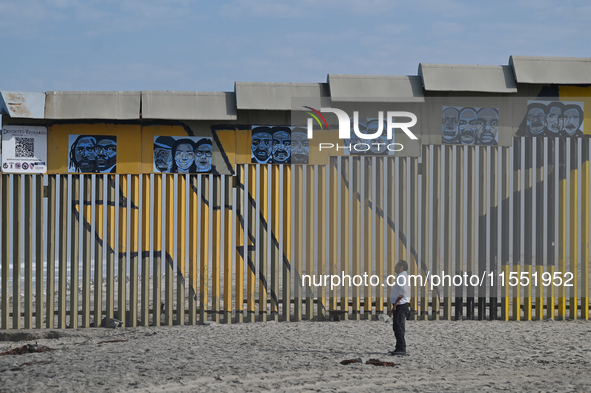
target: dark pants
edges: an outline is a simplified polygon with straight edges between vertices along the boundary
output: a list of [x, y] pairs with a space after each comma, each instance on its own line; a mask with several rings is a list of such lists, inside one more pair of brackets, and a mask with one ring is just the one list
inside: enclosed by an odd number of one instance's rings
[[410, 308], [410, 304], [406, 303], [407, 304], [398, 305], [393, 312], [393, 329], [396, 339], [396, 343], [395, 352], [406, 352], [405, 331], [405, 321], [409, 313]]

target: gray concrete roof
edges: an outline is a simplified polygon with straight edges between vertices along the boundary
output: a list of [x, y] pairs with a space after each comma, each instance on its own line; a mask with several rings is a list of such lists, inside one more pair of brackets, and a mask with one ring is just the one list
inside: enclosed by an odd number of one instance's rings
[[419, 76], [393, 76], [359, 75], [329, 74], [328, 77], [331, 98], [333, 102], [424, 102], [424, 97]]
[[231, 92], [158, 91], [142, 91], [142, 118], [147, 119], [165, 119], [188, 120], [236, 120], [236, 98], [235, 93]]
[[43, 119], [45, 115], [45, 92], [28, 92], [6, 91], [0, 91], [0, 112], [8, 115], [13, 118], [22, 118]]
[[591, 58], [577, 58], [545, 57], [510, 56], [509, 60], [509, 64], [513, 69], [515, 77], [518, 83], [553, 84], [591, 84]]
[[139, 119], [140, 115], [140, 106], [141, 92], [118, 92], [114, 91], [110, 92], [84, 91], [48, 91], [46, 97], [46, 106], [45, 117], [48, 119], [103, 119], [124, 120]]
[[317, 98], [329, 96], [328, 85], [324, 83], [285, 83], [263, 82], [236, 82], [235, 87], [237, 107], [238, 110], [292, 110], [292, 98]]
[[419, 63], [418, 72], [426, 91], [457, 91], [476, 92], [499, 93], [516, 93], [517, 89], [512, 70], [509, 66], [471, 65], [459, 65], [439, 64]]

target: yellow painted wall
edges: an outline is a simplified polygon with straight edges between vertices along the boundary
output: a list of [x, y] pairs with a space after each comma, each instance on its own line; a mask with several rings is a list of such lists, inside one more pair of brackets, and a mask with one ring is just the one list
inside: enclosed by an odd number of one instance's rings
[[588, 135], [591, 134], [591, 87], [569, 86], [560, 86], [559, 89], [560, 101], [582, 101], [584, 104], [583, 113], [584, 111], [584, 126], [583, 132]]
[[96, 124], [60, 124], [50, 126], [48, 130], [48, 153], [47, 157], [48, 161], [48, 174], [68, 174], [69, 135], [113, 135], [117, 136], [117, 173], [136, 174], [140, 173], [141, 149], [138, 149], [141, 139], [141, 129], [140, 125], [122, 125], [103, 123]]

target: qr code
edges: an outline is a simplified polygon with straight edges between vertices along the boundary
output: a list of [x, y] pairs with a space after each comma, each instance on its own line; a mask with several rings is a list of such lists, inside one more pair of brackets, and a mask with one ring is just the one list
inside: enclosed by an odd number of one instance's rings
[[16, 144], [15, 145], [15, 158], [31, 158], [35, 157], [34, 150], [34, 138], [29, 138], [15, 137]]

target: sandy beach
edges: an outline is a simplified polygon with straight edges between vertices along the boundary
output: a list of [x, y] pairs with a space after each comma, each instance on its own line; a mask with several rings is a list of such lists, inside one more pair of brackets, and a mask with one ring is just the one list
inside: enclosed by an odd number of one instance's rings
[[[591, 321], [573, 321], [507, 322], [499, 321], [407, 321], [408, 357], [392, 357], [386, 353], [394, 347], [394, 338], [390, 324], [378, 321], [307, 322], [287, 323], [259, 323], [227, 325], [210, 323], [197, 326], [148, 327], [111, 329], [103, 328], [54, 331], [59, 338], [0, 343], [0, 353], [29, 343], [50, 347], [53, 351], [20, 355], [0, 356], [0, 392], [101, 391], [173, 392], [184, 391], [349, 391], [353, 392], [395, 390], [429, 391], [516, 390], [555, 391], [591, 391]], [[394, 367], [380, 367], [367, 364], [341, 365], [340, 361], [355, 358], [372, 359], [400, 363]], [[47, 336], [48, 331], [37, 330], [28, 332]]]

